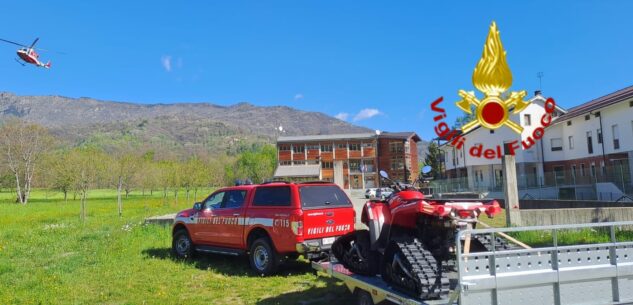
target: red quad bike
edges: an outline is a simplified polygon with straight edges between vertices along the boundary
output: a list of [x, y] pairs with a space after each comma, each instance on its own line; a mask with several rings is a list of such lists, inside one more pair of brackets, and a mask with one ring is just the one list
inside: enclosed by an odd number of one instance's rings
[[[496, 200], [486, 202], [471, 200], [442, 200], [426, 199], [424, 194], [415, 187], [389, 179], [386, 172], [380, 170], [380, 175], [392, 184], [395, 193], [385, 200], [369, 200], [362, 209], [361, 220], [370, 230], [356, 230], [337, 239], [332, 247], [332, 251], [337, 260], [354, 273], [371, 276], [378, 274], [393, 287], [415, 297], [423, 299], [435, 299], [448, 292], [450, 285], [447, 274], [455, 271], [456, 234], [458, 230], [475, 228], [478, 216], [484, 213], [491, 218], [502, 211]], [[493, 243], [489, 235], [484, 236], [472, 236], [468, 243], [463, 240], [459, 242], [470, 245], [470, 252], [480, 252], [491, 251], [494, 244], [496, 250], [515, 248], [503, 239], [496, 237]], [[422, 176], [430, 171], [430, 167], [424, 167]]]

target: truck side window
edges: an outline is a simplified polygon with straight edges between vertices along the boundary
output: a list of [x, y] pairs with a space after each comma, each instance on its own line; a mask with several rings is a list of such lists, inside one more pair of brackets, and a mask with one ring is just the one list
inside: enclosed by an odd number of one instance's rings
[[226, 192], [225, 199], [222, 205], [223, 208], [237, 208], [241, 207], [244, 201], [246, 193], [246, 191], [242, 190], [233, 190], [235, 191], [230, 191]]
[[291, 204], [290, 187], [286, 186], [282, 186], [280, 187], [258, 187], [256, 190], [253, 201], [253, 206], [290, 206]]
[[215, 209], [220, 208], [224, 198], [226, 192], [218, 192], [208, 197], [204, 202], [204, 209]]

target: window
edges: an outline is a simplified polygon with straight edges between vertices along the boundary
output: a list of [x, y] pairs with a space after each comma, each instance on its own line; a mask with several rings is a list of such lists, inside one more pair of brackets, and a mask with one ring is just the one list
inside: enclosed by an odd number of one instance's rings
[[296, 153], [304, 153], [305, 151], [305, 146], [303, 145], [293, 145], [293, 152]]
[[600, 117], [601, 113], [600, 115], [600, 112], [596, 112], [595, 114], [594, 112], [595, 117]]
[[598, 144], [602, 144], [603, 139], [602, 137], [602, 133], [601, 129], [597, 129], [597, 138]]
[[629, 104], [630, 107], [633, 107], [633, 101], [630, 101]]
[[224, 200], [225, 192], [219, 192], [214, 194], [213, 194], [206, 199], [205, 198], [204, 205], [204, 209], [215, 209], [220, 208], [223, 201]]
[[309, 150], [319, 150], [319, 145], [317, 145], [311, 144], [313, 145], [308, 145], [307, 148]]
[[322, 168], [325, 169], [332, 169], [333, 167], [333, 162], [322, 162], [321, 165]]
[[331, 144], [322, 144], [321, 147], [321, 151], [324, 152], [332, 152], [333, 149]]
[[555, 168], [554, 166], [554, 171], [555, 179], [557, 184], [563, 184], [565, 181], [564, 167], [562, 166], [556, 166]]
[[571, 166], [571, 173], [573, 178], [575, 179], [576, 177], [576, 166], [575, 164]]
[[309, 209], [312, 208], [321, 208], [345, 206], [351, 206], [352, 204], [346, 194], [337, 186], [301, 186], [299, 190], [302, 207]]
[[571, 121], [567, 121], [567, 126], [571, 126], [572, 124], [572, 122]]
[[601, 170], [601, 174], [602, 176], [606, 176], [606, 169], [604, 161], [602, 161], [600, 162]]
[[283, 166], [291, 165], [292, 164], [291, 161], [280, 161], [279, 164]]
[[362, 143], [362, 147], [367, 148], [373, 148], [374, 146], [374, 144], [372, 143]]
[[490, 134], [494, 134], [495, 132], [495, 131], [491, 129], [490, 132]]
[[338, 143], [337, 145], [337, 149], [347, 149], [347, 145], [344, 143]]
[[349, 146], [349, 150], [352, 151], [360, 151], [360, 144], [358, 143], [350, 143]]
[[568, 136], [569, 148], [571, 151], [574, 147], [574, 141], [573, 136]]
[[524, 125], [527, 126], [531, 126], [531, 115], [529, 114], [525, 114], [524, 117]]
[[563, 147], [563, 143], [562, 139], [558, 138], [553, 138], [549, 141], [551, 141], [551, 151], [561, 151], [563, 150], [562, 145]]
[[590, 120], [590, 115], [588, 114], [589, 115], [585, 115], [585, 120]]
[[349, 160], [349, 167], [350, 171], [360, 171], [360, 160]]
[[615, 149], [619, 149], [620, 147], [619, 138], [619, 134], [618, 125], [616, 124], [617, 125], [612, 125], [613, 143], [614, 150]]
[[592, 135], [591, 131], [587, 131], [586, 133], [587, 143], [588, 154], [593, 154], [593, 148]]
[[596, 172], [595, 163], [591, 163], [590, 168], [590, 173], [591, 177], [595, 177], [596, 176]]
[[586, 176], [585, 169], [585, 164], [583, 163], [581, 163], [580, 168], [580, 172], [582, 177]]
[[305, 161], [301, 160], [303, 161], [293, 161], [293, 165], [305, 165]]
[[366, 173], [368, 173], [375, 172], [374, 165], [374, 164], [373, 160], [364, 160], [363, 163], [361, 170], [362, 171]]
[[401, 153], [404, 151], [404, 147], [402, 142], [390, 142], [389, 144], [391, 153]]
[[392, 156], [391, 161], [391, 170], [400, 170], [404, 168], [404, 164], [402, 156], [398, 155], [396, 156]]
[[282, 151], [289, 151], [290, 149], [290, 145], [284, 144], [286, 145], [279, 145], [279, 150]]
[[253, 201], [253, 206], [290, 206], [291, 204], [290, 187], [284, 186], [280, 187], [258, 187], [256, 190]]
[[244, 190], [235, 190], [231, 191], [227, 191], [225, 196], [223, 203], [221, 207], [224, 208], [238, 208], [242, 206], [246, 195], [246, 191]]

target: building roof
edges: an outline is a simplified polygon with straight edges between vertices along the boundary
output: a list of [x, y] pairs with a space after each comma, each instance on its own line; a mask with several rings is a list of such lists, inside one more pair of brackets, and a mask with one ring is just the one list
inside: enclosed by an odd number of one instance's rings
[[376, 133], [356, 133], [354, 134], [343, 134], [321, 135], [316, 135], [294, 136], [282, 136], [277, 139], [278, 143], [303, 142], [312, 141], [335, 140], [348, 139], [370, 139], [376, 137]]
[[633, 98], [633, 86], [630, 86], [617, 91], [590, 101], [575, 107], [569, 109], [567, 113], [561, 116], [557, 119], [553, 125], [570, 119], [579, 116], [583, 115], [588, 114], [594, 111], [617, 103]]
[[415, 141], [418, 142], [422, 139], [414, 132], [408, 131], [410, 132], [384, 132], [379, 135], [380, 138], [393, 138], [406, 140], [410, 138], [411, 138]]
[[[277, 143], [282, 143], [305, 142], [314, 141], [337, 140], [347, 140], [351, 139], [353, 140], [372, 139], [376, 139], [376, 133], [356, 133], [354, 134], [342, 134], [320, 135], [291, 136], [282, 136], [277, 139]], [[379, 134], [379, 138], [393, 138], [407, 140], [405, 139], [413, 138], [413, 140], [417, 142], [421, 140], [419, 136], [414, 132], [383, 132]]]
[[275, 178], [286, 177], [319, 177], [320, 173], [320, 167], [319, 163], [314, 165], [298, 165], [286, 166], [282, 165], [277, 167], [274, 176]]

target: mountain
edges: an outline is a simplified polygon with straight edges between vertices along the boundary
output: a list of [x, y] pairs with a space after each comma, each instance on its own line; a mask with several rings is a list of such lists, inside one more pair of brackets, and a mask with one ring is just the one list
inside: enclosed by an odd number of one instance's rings
[[299, 135], [372, 132], [367, 128], [353, 125], [319, 112], [307, 112], [284, 106], [261, 107], [246, 103], [224, 106], [202, 103], [144, 104], [104, 101], [87, 98], [70, 98], [58, 96], [20, 96], [5, 92], [0, 94], [0, 121], [13, 117], [45, 126], [55, 135], [74, 145], [88, 144], [101, 145], [109, 145], [124, 141], [136, 141], [145, 145], [168, 147], [172, 149], [204, 149], [212, 152], [233, 151], [259, 143], [272, 142], [279, 134], [278, 127], [283, 125], [284, 135]]

